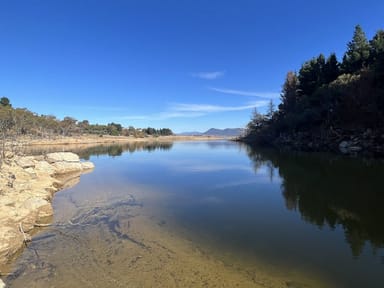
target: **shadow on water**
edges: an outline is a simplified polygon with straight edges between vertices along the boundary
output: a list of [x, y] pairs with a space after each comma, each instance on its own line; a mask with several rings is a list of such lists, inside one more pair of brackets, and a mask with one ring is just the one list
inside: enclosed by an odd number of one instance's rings
[[327, 226], [334, 230], [339, 224], [343, 228], [346, 241], [349, 245], [353, 255], [357, 257], [361, 254], [365, 244], [370, 243], [374, 250], [384, 247], [384, 228], [383, 224], [384, 212], [382, 205], [384, 198], [382, 182], [384, 175], [384, 161], [348, 158], [339, 156], [331, 155], [278, 152], [274, 150], [256, 150], [246, 145], [247, 153], [256, 171], [263, 166], [269, 167], [273, 178], [273, 168], [278, 170], [279, 175], [282, 179], [281, 190], [285, 200], [286, 209], [299, 211], [304, 220], [321, 228]]

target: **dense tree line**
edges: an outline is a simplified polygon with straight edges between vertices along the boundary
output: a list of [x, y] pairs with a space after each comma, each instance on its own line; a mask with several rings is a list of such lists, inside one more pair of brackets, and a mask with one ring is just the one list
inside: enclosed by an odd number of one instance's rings
[[333, 133], [346, 133], [347, 131], [351, 134], [367, 130], [381, 136], [384, 120], [384, 30], [379, 30], [369, 42], [364, 32], [358, 24], [355, 28], [352, 40], [347, 45], [347, 49], [340, 63], [334, 53], [326, 57], [322, 54], [307, 61], [303, 64], [298, 72], [288, 71], [282, 88], [281, 101], [277, 111], [269, 109], [267, 114], [263, 115], [255, 111], [250, 122], [247, 127], [248, 132], [245, 139], [250, 142], [264, 144], [271, 144], [274, 140], [299, 133], [323, 133], [329, 137]]
[[[87, 134], [122, 136], [144, 137], [149, 136], [165, 136], [173, 134], [172, 130], [167, 128], [159, 129], [155, 129], [150, 127], [143, 129], [131, 127], [125, 128], [120, 124], [112, 122], [108, 124], [90, 124], [88, 120], [78, 121], [72, 117], [65, 117], [61, 120], [52, 115], [39, 115], [24, 108], [13, 108], [10, 100], [5, 96], [0, 99], [0, 128], [2, 145], [8, 140], [22, 136], [26, 136], [48, 138], [58, 136], [73, 136]], [[4, 145], [1, 150], [5, 152]]]
[[173, 134], [173, 132], [168, 128], [157, 129], [149, 127], [145, 129], [142, 131], [148, 135], [157, 136], [168, 136]]

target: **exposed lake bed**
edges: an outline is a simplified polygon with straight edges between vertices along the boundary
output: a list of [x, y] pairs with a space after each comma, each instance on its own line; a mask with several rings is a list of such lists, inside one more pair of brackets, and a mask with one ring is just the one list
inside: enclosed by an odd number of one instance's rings
[[[89, 156], [96, 165], [94, 173], [83, 176], [78, 186], [58, 193], [53, 200], [55, 218], [52, 226], [37, 234], [31, 243], [14, 265], [14, 269], [6, 280], [8, 287], [80, 287], [319, 287], [344, 287], [360, 277], [362, 282], [371, 287], [380, 287], [381, 280], [380, 245], [376, 247], [376, 256], [372, 256], [365, 247], [358, 256], [353, 254], [344, 238], [342, 223], [336, 224], [334, 229], [310, 224], [305, 204], [298, 206], [292, 191], [300, 192], [311, 180], [307, 177], [308, 183], [296, 181], [296, 190], [291, 190], [285, 174], [284, 162], [264, 160], [235, 143], [221, 142], [175, 143], [166, 149], [158, 146], [130, 153], [124, 152], [117, 156]], [[358, 219], [364, 224], [364, 214], [357, 215], [346, 206], [344, 211], [333, 202], [334, 214], [348, 220]], [[298, 198], [306, 200], [305, 192]], [[325, 182], [329, 180], [327, 175], [322, 175]], [[375, 184], [366, 189], [375, 190]], [[320, 171], [312, 171], [316, 176]], [[300, 213], [305, 213], [304, 221]]]

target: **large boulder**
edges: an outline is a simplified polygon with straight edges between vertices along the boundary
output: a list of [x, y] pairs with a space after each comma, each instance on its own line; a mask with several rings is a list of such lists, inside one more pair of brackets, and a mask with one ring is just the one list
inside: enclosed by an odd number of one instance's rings
[[79, 156], [71, 152], [56, 152], [54, 153], [48, 153], [46, 156], [46, 160], [48, 163], [65, 162], [80, 162]]
[[94, 168], [93, 163], [89, 162], [80, 162], [79, 156], [73, 153], [69, 152], [58, 152], [54, 153], [48, 153], [46, 156], [46, 162], [54, 168], [54, 174], [65, 174], [69, 173], [80, 172], [84, 170], [89, 170]]

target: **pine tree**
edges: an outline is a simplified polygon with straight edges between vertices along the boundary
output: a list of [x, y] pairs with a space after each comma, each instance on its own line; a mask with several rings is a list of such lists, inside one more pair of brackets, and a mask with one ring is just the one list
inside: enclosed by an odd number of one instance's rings
[[376, 58], [383, 55], [384, 53], [384, 30], [379, 30], [370, 42], [371, 50], [371, 55], [370, 55], [373, 60], [376, 60]]
[[286, 79], [283, 85], [283, 87], [281, 97], [281, 103], [279, 106], [279, 110], [284, 113], [290, 112], [294, 111], [297, 101], [298, 78], [295, 72], [289, 71], [286, 76]]
[[258, 112], [256, 108], [255, 107], [252, 113], [251, 121], [248, 123], [247, 127], [248, 133], [254, 133], [256, 132], [262, 127], [266, 120], [264, 115]]
[[340, 74], [340, 66], [337, 60], [335, 53], [332, 53], [327, 59], [325, 64], [324, 67], [324, 80], [325, 84], [328, 84], [336, 79]]
[[370, 64], [372, 64], [375, 72], [379, 79], [381, 79], [384, 75], [384, 30], [379, 30], [370, 42], [371, 49], [370, 56]]
[[323, 54], [320, 54], [317, 58], [313, 58], [310, 60], [304, 63], [299, 71], [298, 77], [299, 83], [299, 94], [302, 96], [310, 96], [320, 87], [326, 82], [324, 72], [326, 62]]
[[270, 119], [268, 120], [272, 119], [275, 112], [275, 106], [272, 99], [271, 99], [268, 104], [266, 117], [268, 118], [266, 119]]
[[347, 44], [347, 50], [344, 56], [342, 65], [344, 73], [355, 73], [359, 71], [363, 67], [367, 65], [369, 59], [370, 51], [370, 46], [367, 39], [365, 34], [360, 25], [356, 25], [352, 40]]

